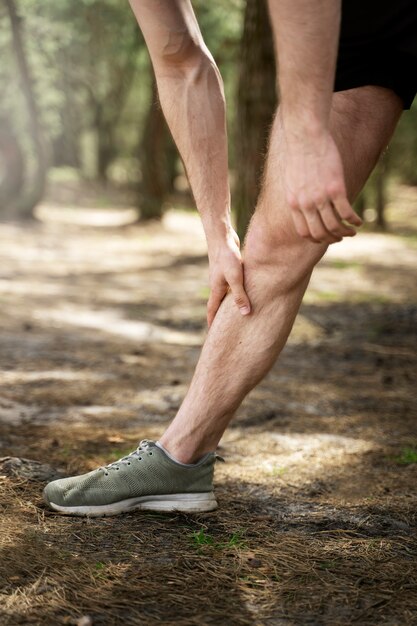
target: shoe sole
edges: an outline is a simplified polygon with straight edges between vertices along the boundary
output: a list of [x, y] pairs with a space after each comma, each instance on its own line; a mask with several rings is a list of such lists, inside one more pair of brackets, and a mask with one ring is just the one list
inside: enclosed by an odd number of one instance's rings
[[107, 505], [94, 506], [64, 507], [51, 502], [45, 497], [46, 502], [51, 508], [60, 513], [66, 515], [92, 517], [98, 517], [113, 516], [132, 511], [139, 510], [161, 512], [183, 512], [188, 513], [213, 511], [219, 506], [212, 491], [205, 493], [176, 494], [149, 496], [128, 499]]

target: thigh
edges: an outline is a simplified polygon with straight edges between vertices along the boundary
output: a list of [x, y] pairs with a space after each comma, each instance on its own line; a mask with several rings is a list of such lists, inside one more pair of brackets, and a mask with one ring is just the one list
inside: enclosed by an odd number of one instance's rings
[[400, 97], [390, 89], [378, 86], [365, 86], [339, 92], [333, 94], [332, 106], [330, 123], [333, 136], [338, 146], [344, 166], [346, 183], [349, 199], [353, 202], [363, 187], [382, 153], [386, 148], [393, 134], [403, 109], [403, 103]]
[[[375, 86], [366, 86], [339, 92], [333, 94], [330, 122], [331, 131], [339, 150], [343, 162], [348, 196], [352, 203], [361, 190], [390, 139], [401, 114], [403, 104], [401, 100], [392, 90]], [[251, 240], [250, 233], [255, 230], [257, 238], [262, 230], [263, 237], [281, 243], [302, 243], [308, 248], [318, 251], [327, 247], [322, 244], [315, 244], [301, 239], [295, 231], [290, 210], [286, 203], [281, 173], [281, 165], [285, 156], [285, 147], [279, 112], [279, 108], [272, 129], [263, 182], [257, 208], [251, 222], [247, 239], [247, 246]]]

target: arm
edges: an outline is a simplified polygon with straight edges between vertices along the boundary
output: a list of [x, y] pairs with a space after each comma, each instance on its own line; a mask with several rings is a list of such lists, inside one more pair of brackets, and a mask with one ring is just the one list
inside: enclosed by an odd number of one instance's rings
[[343, 219], [353, 225], [360, 226], [362, 222], [353, 210], [347, 198], [342, 163], [338, 150], [329, 130], [329, 123], [339, 36], [341, 9], [341, 0], [269, 0], [270, 15], [275, 37], [281, 103], [280, 112], [287, 152], [285, 162], [284, 181], [295, 227], [299, 235], [315, 241], [333, 242], [338, 241], [344, 236], [354, 235], [356, 231], [343, 223]]
[[243, 270], [238, 238], [231, 225], [225, 104], [222, 80], [211, 54], [205, 45], [189, 0], [129, 0], [146, 41], [155, 72], [161, 105], [172, 134], [182, 157], [207, 238], [210, 267], [210, 279], [211, 293], [208, 305], [208, 321], [210, 325], [221, 302], [230, 286], [237, 304], [243, 315], [250, 311], [250, 304], [243, 287]]

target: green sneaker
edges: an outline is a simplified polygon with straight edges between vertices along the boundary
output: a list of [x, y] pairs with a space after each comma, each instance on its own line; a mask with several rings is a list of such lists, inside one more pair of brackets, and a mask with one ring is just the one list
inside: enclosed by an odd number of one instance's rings
[[211, 511], [218, 507], [213, 491], [213, 477], [216, 454], [212, 452], [207, 454], [195, 464], [187, 465], [177, 462], [161, 447], [153, 441], [143, 440], [135, 451], [117, 461], [83, 475], [56, 480], [48, 484], [44, 490], [45, 501], [51, 508], [63, 514], [83, 516], [110, 516], [135, 510], [197, 512]]

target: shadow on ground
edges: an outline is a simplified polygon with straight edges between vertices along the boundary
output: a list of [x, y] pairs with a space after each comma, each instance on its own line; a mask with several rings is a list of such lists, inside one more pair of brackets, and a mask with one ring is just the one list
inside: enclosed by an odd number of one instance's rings
[[[288, 493], [285, 488], [280, 493], [261, 484], [227, 481], [219, 487], [220, 511], [202, 516], [131, 514], [120, 518], [93, 520], [59, 517], [44, 510], [35, 489], [27, 483], [10, 485], [14, 497], [3, 510], [5, 528], [12, 524], [17, 512], [24, 524], [1, 550], [0, 571], [4, 585], [2, 598], [3, 624], [74, 624], [80, 615], [90, 615], [96, 625], [149, 623], [186, 624], [411, 624], [417, 600], [415, 573], [415, 510], [393, 506], [353, 505], [335, 506], [299, 492]], [[345, 480], [352, 480], [348, 469]]]
[[[258, 625], [406, 625], [415, 623], [416, 595], [417, 438], [415, 385], [417, 309], [413, 266], [417, 253], [414, 242], [396, 236], [369, 235], [334, 248], [316, 271], [288, 346], [268, 377], [244, 403], [220, 445], [227, 462], [216, 469], [220, 510], [204, 516], [134, 514], [115, 519], [91, 520], [62, 518], [44, 509], [40, 495], [43, 484], [5, 474], [1, 476], [0, 609], [2, 624], [75, 624], [82, 615], [90, 615], [94, 625], [161, 623], [181, 626], [205, 624]], [[65, 473], [83, 472], [131, 452], [141, 438], [157, 438], [180, 406], [204, 337], [207, 267], [203, 260], [205, 242], [192, 215], [180, 215], [181, 229], [171, 224], [100, 229], [48, 222], [29, 228], [1, 224], [0, 323], [0, 455], [26, 457], [48, 463]]]

